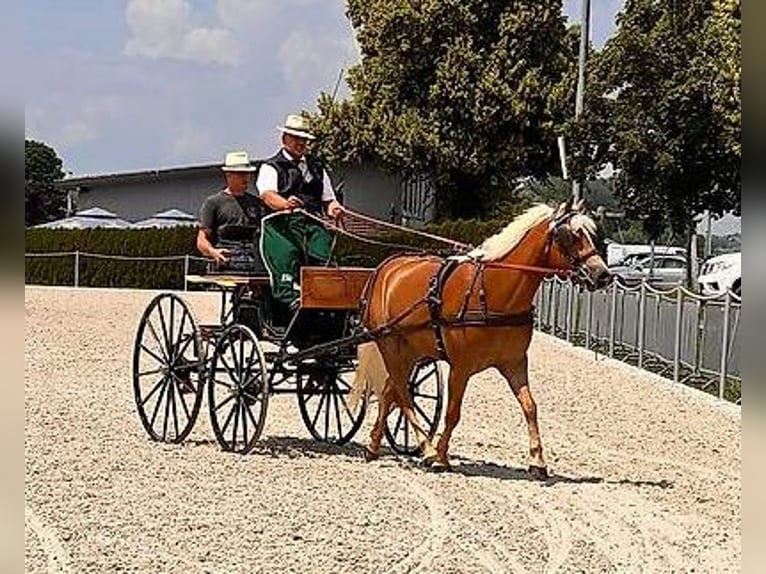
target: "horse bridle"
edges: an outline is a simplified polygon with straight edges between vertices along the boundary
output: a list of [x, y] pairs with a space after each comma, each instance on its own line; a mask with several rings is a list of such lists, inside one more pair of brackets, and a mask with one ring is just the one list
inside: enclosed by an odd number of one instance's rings
[[550, 251], [554, 242], [560, 246], [564, 256], [571, 268], [572, 276], [577, 279], [584, 282], [590, 282], [590, 275], [586, 266], [587, 260], [594, 255], [598, 255], [598, 251], [595, 246], [593, 240], [589, 237], [590, 248], [584, 253], [577, 252], [575, 248], [574, 234], [571, 228], [571, 219], [578, 213], [575, 211], [567, 211], [551, 220], [549, 233], [547, 250]]

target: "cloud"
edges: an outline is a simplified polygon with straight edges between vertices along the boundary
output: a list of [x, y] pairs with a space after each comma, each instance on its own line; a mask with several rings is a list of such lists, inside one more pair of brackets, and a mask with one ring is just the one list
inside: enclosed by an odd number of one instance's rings
[[126, 54], [156, 58], [169, 58], [225, 65], [237, 65], [240, 57], [238, 46], [231, 31], [223, 27], [195, 27], [192, 20], [191, 8], [188, 0], [130, 0], [126, 8], [126, 18], [130, 34], [124, 49]]
[[172, 145], [172, 153], [174, 157], [187, 160], [196, 157], [207, 157], [211, 143], [209, 135], [200, 127], [187, 120], [182, 126], [179, 134]]
[[69, 146], [97, 140], [101, 135], [101, 131], [104, 125], [119, 114], [121, 103], [120, 97], [108, 95], [86, 99], [77, 117], [63, 126], [57, 139], [62, 145]]
[[284, 78], [294, 92], [309, 93], [319, 90], [332, 91], [341, 67], [346, 70], [359, 59], [359, 51], [351, 35], [345, 38], [341, 37], [315, 34], [308, 30], [294, 30], [282, 43], [279, 50], [279, 58]]

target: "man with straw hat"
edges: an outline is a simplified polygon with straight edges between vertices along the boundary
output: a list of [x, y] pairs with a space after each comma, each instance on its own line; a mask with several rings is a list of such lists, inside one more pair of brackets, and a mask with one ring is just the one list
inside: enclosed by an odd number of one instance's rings
[[[247, 191], [251, 176], [257, 170], [251, 163], [247, 153], [242, 150], [226, 153], [222, 169], [226, 183], [226, 188], [206, 198], [200, 210], [197, 249], [205, 256], [211, 258], [218, 269], [226, 268], [231, 262], [230, 258], [234, 255], [232, 246], [248, 243], [253, 244], [259, 230], [262, 213], [262, 203], [260, 199]], [[256, 249], [250, 249], [248, 255], [255, 267], [252, 271], [262, 270], [262, 265]]]
[[333, 236], [321, 223], [295, 210], [301, 210], [317, 217], [327, 216], [337, 220], [343, 215], [343, 208], [337, 200], [333, 186], [327, 172], [319, 160], [307, 153], [308, 143], [316, 138], [311, 132], [308, 118], [292, 113], [280, 127], [282, 147], [276, 154], [261, 165], [256, 182], [256, 187], [268, 213], [263, 220], [261, 251], [271, 279], [272, 293], [275, 299], [294, 309], [297, 305], [299, 294], [299, 266], [304, 265], [322, 265], [330, 259]]

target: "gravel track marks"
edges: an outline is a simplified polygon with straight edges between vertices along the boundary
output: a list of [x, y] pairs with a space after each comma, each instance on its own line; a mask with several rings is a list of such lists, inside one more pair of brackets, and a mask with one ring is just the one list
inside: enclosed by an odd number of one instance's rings
[[[360, 455], [374, 417], [374, 405], [353, 443], [341, 448], [315, 442], [304, 428], [293, 396], [273, 396], [262, 439], [250, 457], [221, 453], [213, 437], [206, 403], [188, 439], [181, 445], [158, 444], [147, 440], [133, 404], [130, 368], [133, 340], [139, 318], [154, 292], [27, 287], [25, 291], [25, 568], [26, 572], [251, 573], [257, 572], [368, 573], [438, 572], [442, 573], [709, 572], [738, 572], [741, 554], [741, 409], [672, 385], [666, 381], [537, 333], [530, 352], [530, 381], [552, 478], [538, 483], [527, 476], [527, 431], [518, 404], [496, 371], [481, 373], [469, 383], [461, 422], [451, 442], [454, 471], [436, 475], [386, 450], [380, 460], [366, 465]], [[219, 297], [209, 293], [181, 294], [202, 324], [217, 321]]]

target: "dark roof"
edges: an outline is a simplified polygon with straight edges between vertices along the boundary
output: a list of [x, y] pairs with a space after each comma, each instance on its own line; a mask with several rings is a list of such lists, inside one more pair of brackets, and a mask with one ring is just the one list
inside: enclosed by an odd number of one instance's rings
[[[129, 172], [85, 176], [68, 178], [58, 182], [58, 187], [65, 189], [87, 188], [93, 186], [107, 184], [145, 183], [169, 178], [189, 176], [211, 173], [218, 173], [222, 163], [201, 165]], [[252, 161], [254, 165], [259, 166], [260, 161]]]

